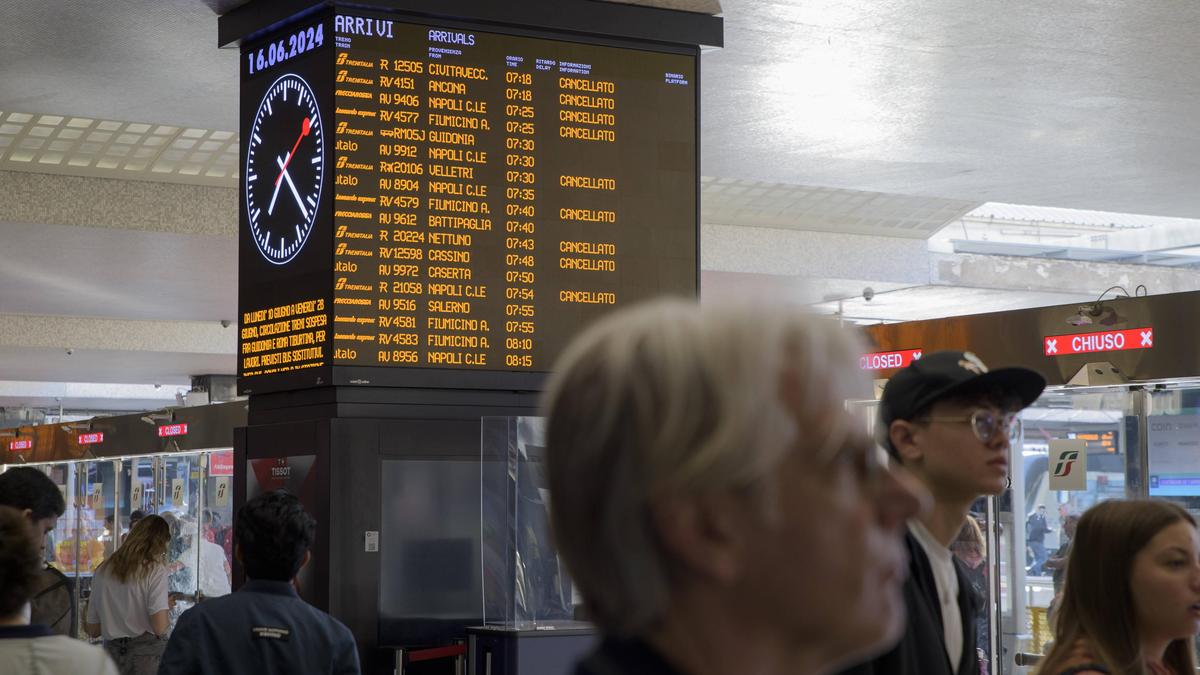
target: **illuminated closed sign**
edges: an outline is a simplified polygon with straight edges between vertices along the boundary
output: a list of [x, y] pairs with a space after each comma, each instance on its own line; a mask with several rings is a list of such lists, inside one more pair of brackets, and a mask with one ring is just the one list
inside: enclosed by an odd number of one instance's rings
[[1125, 330], [1048, 336], [1043, 337], [1044, 355], [1055, 356], [1104, 352], [1148, 349], [1153, 347], [1153, 327], [1143, 327]]
[[188, 432], [188, 427], [187, 423], [177, 423], [173, 424], [160, 426], [157, 429], [159, 437], [170, 437], [186, 435]]
[[865, 370], [886, 370], [902, 368], [921, 358], [923, 350], [919, 349], [894, 351], [866, 354], [860, 357], [860, 369]]
[[92, 433], [79, 434], [77, 437], [77, 443], [80, 445], [98, 444], [104, 441], [104, 432], [94, 432]]
[[26, 450], [31, 450], [33, 447], [33, 439], [20, 439], [18, 440], [10, 441], [8, 445], [8, 449], [14, 452]]

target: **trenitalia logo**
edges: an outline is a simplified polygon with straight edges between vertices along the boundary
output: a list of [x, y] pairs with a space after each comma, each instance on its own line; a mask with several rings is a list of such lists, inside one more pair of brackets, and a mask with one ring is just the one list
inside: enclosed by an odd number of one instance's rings
[[1146, 349], [1153, 348], [1154, 337], [1152, 326], [1125, 330], [1047, 336], [1043, 338], [1044, 355], [1051, 356]]
[[1063, 478], [1069, 476], [1074, 465], [1079, 458], [1079, 451], [1068, 451], [1063, 453], [1059, 460], [1056, 464], [1054, 469], [1053, 476], [1057, 478]]

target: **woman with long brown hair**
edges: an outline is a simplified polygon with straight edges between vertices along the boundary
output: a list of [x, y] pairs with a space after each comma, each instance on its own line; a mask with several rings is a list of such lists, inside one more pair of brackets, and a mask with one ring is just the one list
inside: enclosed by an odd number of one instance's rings
[[[979, 523], [973, 514], [968, 514], [956, 538], [950, 545], [950, 550], [962, 565], [964, 576], [975, 593], [986, 603], [990, 596], [988, 584], [986, 557], [987, 550], [985, 537]], [[990, 626], [987, 612], [979, 612], [975, 619], [973, 628], [976, 633], [976, 643], [981, 673], [987, 673], [989, 634]]]
[[1194, 518], [1175, 503], [1155, 500], [1107, 501], [1088, 510], [1080, 520], [1069, 556], [1062, 599], [1055, 623], [1055, 643], [1038, 668], [1038, 675], [1192, 675], [1195, 671], [1195, 656], [1192, 639], [1200, 630], [1200, 538]]
[[103, 636], [105, 648], [116, 663], [122, 675], [152, 675], [157, 672], [162, 653], [165, 648], [169, 608], [166, 559], [171, 529], [162, 517], [150, 515], [137, 522], [118, 549], [98, 568], [94, 577], [86, 621], [87, 633], [93, 637]]

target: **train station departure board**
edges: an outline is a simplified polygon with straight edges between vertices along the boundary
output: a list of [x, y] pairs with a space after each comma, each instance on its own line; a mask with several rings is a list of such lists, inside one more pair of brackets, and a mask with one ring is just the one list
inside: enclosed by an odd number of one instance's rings
[[337, 14], [294, 27], [242, 50], [242, 160], [239, 371], [243, 393], [326, 384], [404, 384], [400, 371], [437, 369], [537, 373], [547, 371], [568, 341], [590, 322], [616, 307], [663, 294], [695, 295], [698, 263], [696, 55], [437, 25], [406, 23], [389, 18]]

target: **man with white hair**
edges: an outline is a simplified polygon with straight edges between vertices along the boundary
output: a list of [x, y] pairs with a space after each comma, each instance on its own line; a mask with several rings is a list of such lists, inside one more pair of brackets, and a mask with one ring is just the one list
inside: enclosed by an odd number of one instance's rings
[[681, 300], [664, 300], [618, 311], [589, 328], [564, 353], [547, 388], [547, 472], [556, 542], [605, 640], [575, 671], [580, 675], [620, 673], [814, 675], [886, 648], [904, 625], [901, 588], [906, 568], [901, 536], [906, 519], [918, 512], [924, 498], [917, 486], [882, 466], [866, 426], [844, 404], [868, 390], [857, 366], [860, 343], [831, 323], [784, 307], [712, 306]]

